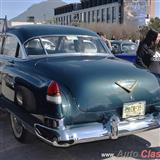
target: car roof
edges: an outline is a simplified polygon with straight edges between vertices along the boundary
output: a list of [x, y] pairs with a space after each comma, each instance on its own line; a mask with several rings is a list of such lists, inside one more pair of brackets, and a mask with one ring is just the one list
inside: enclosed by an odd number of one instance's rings
[[57, 25], [39, 25], [36, 24], [32, 25], [22, 25], [9, 28], [8, 27], [7, 33], [9, 33], [13, 34], [17, 36], [21, 42], [22, 43], [23, 43], [29, 39], [35, 37], [39, 36], [56, 35], [79, 35], [96, 36], [97, 38], [97, 34], [94, 32], [87, 29], [83, 29], [83, 28], [67, 26]]

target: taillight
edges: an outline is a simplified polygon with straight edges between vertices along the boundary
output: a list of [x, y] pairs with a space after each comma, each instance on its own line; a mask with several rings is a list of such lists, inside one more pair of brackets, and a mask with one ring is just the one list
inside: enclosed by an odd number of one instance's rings
[[60, 95], [60, 90], [58, 85], [56, 81], [51, 81], [51, 82], [48, 87], [47, 94], [47, 95], [51, 96]]
[[61, 104], [62, 102], [60, 91], [58, 83], [55, 81], [51, 81], [51, 82], [48, 87], [47, 92], [47, 101], [57, 104]]

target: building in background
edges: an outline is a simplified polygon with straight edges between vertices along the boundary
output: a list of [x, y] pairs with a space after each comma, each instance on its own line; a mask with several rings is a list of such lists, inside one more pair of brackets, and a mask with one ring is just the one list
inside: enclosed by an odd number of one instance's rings
[[123, 0], [122, 6], [123, 4], [123, 10], [122, 12], [124, 16], [123, 15], [123, 20], [124, 24], [131, 24], [140, 26], [145, 25], [146, 21], [147, 13], [147, 0]]
[[117, 24], [133, 24], [139, 26], [144, 25], [146, 22], [146, 18], [150, 18], [155, 16], [155, 0], [81, 0], [81, 2], [79, 3], [75, 3], [66, 5], [61, 7], [55, 8], [55, 19], [57, 24], [68, 25], [72, 25], [78, 23], [105, 23], [103, 22], [110, 24], [114, 23]]
[[81, 3], [76, 3], [63, 6], [55, 9], [55, 15], [56, 23], [58, 24], [67, 25], [71, 25], [74, 23], [92, 23], [90, 22], [96, 23], [100, 22], [113, 23], [121, 23], [121, 11], [120, 13], [121, 7], [121, 0], [81, 0]]
[[155, 18], [156, 14], [156, 0], [147, 0], [147, 17], [148, 19], [153, 18]]

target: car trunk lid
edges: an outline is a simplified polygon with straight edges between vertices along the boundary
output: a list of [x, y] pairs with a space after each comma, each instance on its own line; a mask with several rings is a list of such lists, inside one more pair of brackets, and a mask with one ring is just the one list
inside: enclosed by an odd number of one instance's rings
[[[73, 99], [75, 99], [78, 109], [83, 112], [101, 112], [105, 111], [106, 112], [110, 111], [117, 110], [117, 111], [122, 109], [124, 103], [138, 101], [144, 101], [148, 104], [154, 103], [156, 100], [160, 100], [156, 93], [159, 92], [159, 84], [155, 76], [147, 71], [136, 68], [133, 64], [123, 61], [119, 60], [113, 57], [107, 57], [107, 58], [96, 56], [89, 57], [89, 56], [71, 57], [54, 59], [50, 58], [49, 59], [38, 62], [37, 67], [41, 67], [45, 68], [45, 73], [50, 76], [51, 79], [56, 80], [68, 88], [71, 93]], [[130, 91], [128, 91], [121, 86], [116, 83], [120, 81], [125, 82], [131, 81], [136, 82], [134, 88]]]

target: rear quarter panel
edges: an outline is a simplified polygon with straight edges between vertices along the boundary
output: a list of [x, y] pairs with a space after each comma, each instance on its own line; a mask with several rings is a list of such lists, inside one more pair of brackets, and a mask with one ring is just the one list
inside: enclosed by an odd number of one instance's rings
[[[32, 105], [33, 105], [33, 100], [37, 101], [36, 102], [36, 107], [32, 107], [30, 106], [25, 108], [27, 112], [29, 112], [33, 114], [37, 114], [55, 117], [58, 118], [62, 116], [62, 114], [58, 111], [56, 105], [54, 108], [54, 104], [51, 104], [46, 101], [47, 88], [49, 83], [50, 83], [50, 80], [45, 77], [42, 77], [34, 68], [34, 64], [36, 64], [32, 61], [16, 61], [15, 64], [6, 64], [3, 69], [2, 84], [2, 96], [16, 104], [15, 97], [17, 89], [17, 88], [21, 87], [25, 93], [27, 100], [27, 101], [31, 101], [27, 104]], [[31, 110], [29, 108], [35, 108]]]

